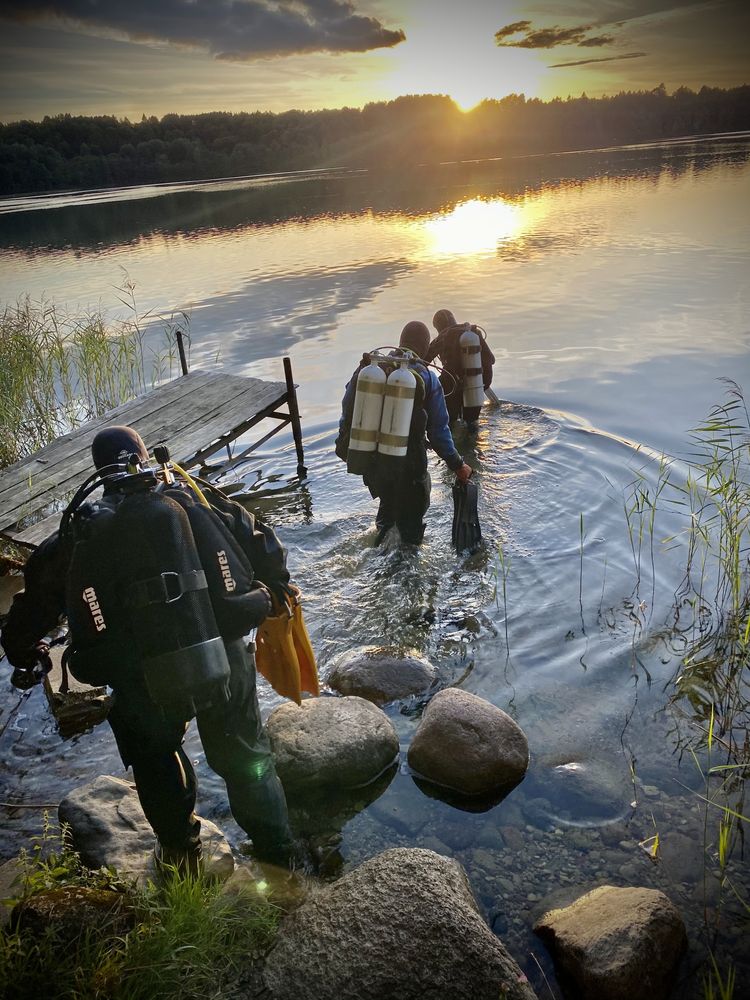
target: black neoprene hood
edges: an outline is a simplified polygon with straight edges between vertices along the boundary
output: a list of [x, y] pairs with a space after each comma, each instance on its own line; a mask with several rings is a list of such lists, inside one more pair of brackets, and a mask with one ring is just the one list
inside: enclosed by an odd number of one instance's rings
[[99, 470], [111, 465], [126, 463], [131, 454], [135, 453], [144, 461], [148, 461], [148, 451], [140, 435], [133, 429], [127, 426], [119, 426], [115, 425], [104, 429], [98, 432], [93, 440], [91, 448], [94, 465]]

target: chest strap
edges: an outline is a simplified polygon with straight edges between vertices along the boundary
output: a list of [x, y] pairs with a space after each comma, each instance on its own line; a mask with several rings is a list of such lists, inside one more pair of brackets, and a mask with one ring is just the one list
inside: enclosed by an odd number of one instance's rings
[[147, 606], [153, 604], [167, 604], [179, 600], [185, 593], [207, 589], [206, 573], [202, 570], [195, 570], [184, 573], [165, 572], [153, 577], [138, 581], [127, 588], [126, 601], [128, 605], [135, 608]]

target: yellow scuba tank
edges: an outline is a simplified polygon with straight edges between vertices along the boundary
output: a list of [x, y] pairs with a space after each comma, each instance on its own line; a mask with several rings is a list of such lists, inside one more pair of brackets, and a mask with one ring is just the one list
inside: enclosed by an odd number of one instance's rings
[[409, 358], [399, 359], [399, 366], [389, 374], [385, 387], [385, 397], [379, 431], [377, 448], [380, 455], [398, 459], [404, 458], [407, 453], [410, 428], [416, 391], [416, 377], [408, 368]]
[[357, 475], [362, 475], [368, 471], [378, 446], [378, 432], [380, 428], [386, 384], [386, 374], [378, 364], [371, 362], [359, 371], [356, 388], [347, 456], [347, 471]]
[[466, 322], [464, 331], [461, 335], [459, 340], [461, 351], [463, 382], [463, 406], [467, 408], [481, 406], [484, 399], [484, 392], [481, 359], [481, 344], [480, 335], [472, 329], [470, 324]]

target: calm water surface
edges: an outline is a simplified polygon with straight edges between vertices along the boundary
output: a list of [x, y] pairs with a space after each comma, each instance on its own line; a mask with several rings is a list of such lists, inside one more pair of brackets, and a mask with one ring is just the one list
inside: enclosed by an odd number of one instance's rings
[[[277, 528], [289, 550], [290, 567], [306, 594], [306, 616], [323, 676], [333, 655], [354, 646], [384, 642], [417, 647], [435, 662], [445, 683], [455, 683], [512, 713], [529, 737], [532, 760], [528, 778], [500, 804], [474, 813], [445, 802], [415, 784], [404, 761], [421, 705], [388, 709], [404, 750], [398, 772], [358, 799], [299, 809], [298, 823], [328, 847], [330, 874], [391, 846], [426, 846], [458, 858], [466, 868], [483, 910], [541, 994], [546, 990], [536, 959], [557, 991], [546, 952], [529, 928], [547, 905], [603, 883], [657, 886], [667, 892], [685, 916], [692, 944], [675, 996], [702, 995], [695, 971], [706, 943], [704, 912], [747, 976], [745, 927], [715, 879], [715, 816], [708, 825], [708, 875], [704, 878], [703, 780], [683, 747], [691, 727], [667, 699], [682, 650], [668, 626], [685, 551], [660, 542], [685, 526], [676, 512], [659, 514], [651, 543], [632, 549], [623, 505], [636, 478], [654, 490], [660, 454], [670, 455], [675, 482], [687, 477], [688, 433], [724, 395], [723, 376], [750, 388], [747, 282], [750, 256], [748, 137], [741, 136], [634, 149], [431, 167], [397, 179], [347, 172], [138, 189], [0, 203], [0, 298], [8, 303], [27, 293], [78, 310], [101, 306], [113, 316], [123, 313], [116, 288], [131, 280], [142, 315], [190, 314], [192, 365], [279, 379], [282, 354], [291, 354], [299, 389], [309, 480], [294, 482], [294, 454], [283, 437], [230, 477]], [[494, 387], [503, 405], [485, 408], [475, 445], [456, 432], [457, 445], [479, 474], [485, 550], [468, 560], [450, 548], [450, 474], [432, 457], [433, 497], [425, 545], [418, 554], [372, 545], [373, 502], [332, 453], [342, 390], [364, 349], [395, 343], [405, 321], [430, 318], [439, 306], [485, 326], [497, 359]], [[46, 715], [41, 691], [22, 697], [5, 684], [0, 753], [4, 801], [55, 802], [71, 787], [104, 771], [122, 773], [107, 727], [63, 744]], [[204, 766], [200, 743], [191, 735], [189, 746], [199, 766], [203, 812], [223, 823], [236, 843], [242, 836], [228, 816], [222, 785]], [[3, 808], [8, 857], [39, 824], [39, 812]], [[735, 837], [731, 873], [738, 884], [746, 878], [741, 842]], [[654, 862], [640, 844], [659, 832], [662, 859]], [[261, 700], [268, 711], [281, 701], [264, 686]]]

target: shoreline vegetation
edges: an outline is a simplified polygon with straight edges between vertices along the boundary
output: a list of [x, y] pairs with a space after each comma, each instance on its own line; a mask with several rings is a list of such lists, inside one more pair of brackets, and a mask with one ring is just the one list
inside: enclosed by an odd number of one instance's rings
[[274, 941], [283, 911], [269, 890], [264, 893], [252, 880], [227, 893], [218, 882], [191, 879], [171, 870], [161, 882], [151, 881], [140, 887], [111, 868], [88, 869], [70, 845], [66, 828], [56, 829], [45, 813], [43, 831], [18, 858], [19, 885], [9, 926], [0, 930], [0, 980], [6, 1000], [29, 1000], [40, 997], [56, 1000], [194, 1000], [206, 997], [238, 997], [243, 995], [242, 984]]
[[110, 116], [47, 116], [40, 122], [24, 121], [0, 125], [0, 195], [8, 196], [67, 190], [225, 178], [262, 173], [340, 167], [374, 169], [387, 172], [426, 163], [603, 148], [721, 132], [750, 130], [750, 84], [728, 89], [702, 87], [697, 93], [684, 86], [669, 94], [663, 84], [650, 91], [626, 92], [603, 98], [581, 97], [544, 101], [513, 93], [500, 100], [485, 100], [466, 113], [445, 95], [402, 96], [392, 101], [336, 110], [238, 113], [216, 112], [193, 115], [144, 116], [136, 123]]
[[[177, 355], [175, 334], [178, 327], [184, 330], [190, 325], [186, 315], [161, 319], [138, 313], [134, 284], [126, 276], [118, 295], [127, 311], [125, 317], [111, 320], [99, 309], [76, 315], [69, 314], [65, 308], [44, 300], [36, 302], [27, 297], [12, 305], [6, 305], [0, 315], [0, 470], [47, 445], [57, 437], [131, 399], [175, 373]], [[162, 326], [161, 346], [153, 344], [153, 325]]]

